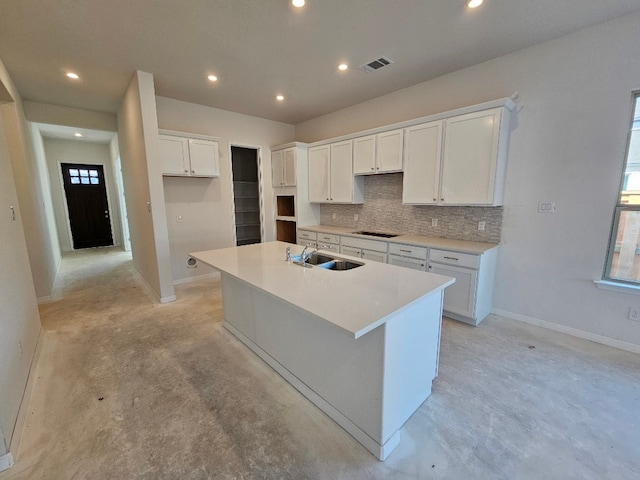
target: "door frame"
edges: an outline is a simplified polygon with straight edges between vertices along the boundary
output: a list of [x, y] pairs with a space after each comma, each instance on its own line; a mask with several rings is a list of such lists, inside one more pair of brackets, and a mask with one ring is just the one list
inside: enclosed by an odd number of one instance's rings
[[73, 165], [97, 165], [102, 166], [109, 214], [109, 219], [113, 242], [113, 246], [120, 246], [119, 238], [114, 234], [115, 230], [114, 229], [112, 209], [112, 200], [109, 191], [111, 187], [107, 178], [107, 166], [102, 162], [97, 162], [88, 160], [81, 164], [71, 161], [57, 160], [58, 178], [62, 194], [62, 199], [66, 215], [64, 219], [70, 246], [72, 251], [79, 250], [74, 247], [73, 235], [70, 227], [69, 210], [64, 185], [64, 180], [62, 168], [62, 163]]
[[237, 245], [237, 238], [235, 214], [235, 196], [233, 180], [232, 147], [236, 147], [256, 150], [257, 158], [258, 181], [259, 191], [260, 228], [261, 240], [262, 242], [266, 241], [265, 220], [264, 191], [263, 178], [262, 147], [241, 142], [228, 141], [228, 148], [229, 181], [231, 186], [230, 190], [231, 220], [233, 236], [233, 244]]

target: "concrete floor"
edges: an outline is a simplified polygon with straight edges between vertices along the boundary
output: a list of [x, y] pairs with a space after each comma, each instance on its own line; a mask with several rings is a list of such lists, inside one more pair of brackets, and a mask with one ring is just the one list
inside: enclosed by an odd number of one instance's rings
[[640, 479], [640, 356], [494, 316], [475, 328], [444, 319], [439, 376], [434, 382], [432, 395], [403, 427], [401, 444], [382, 464], [221, 327], [222, 313], [219, 282], [211, 278], [175, 287], [178, 301], [165, 305], [153, 304], [144, 292], [127, 254], [107, 249], [72, 254], [64, 258], [56, 301], [40, 306], [44, 332], [28, 416], [16, 465], [0, 475], [0, 480], [75, 479], [380, 479]]

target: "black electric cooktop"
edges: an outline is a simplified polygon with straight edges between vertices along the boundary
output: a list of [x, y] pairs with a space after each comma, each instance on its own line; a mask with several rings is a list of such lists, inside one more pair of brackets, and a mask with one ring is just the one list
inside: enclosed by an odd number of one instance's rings
[[398, 234], [383, 233], [379, 232], [363, 231], [358, 231], [353, 233], [357, 234], [371, 236], [386, 238], [392, 238], [398, 236]]

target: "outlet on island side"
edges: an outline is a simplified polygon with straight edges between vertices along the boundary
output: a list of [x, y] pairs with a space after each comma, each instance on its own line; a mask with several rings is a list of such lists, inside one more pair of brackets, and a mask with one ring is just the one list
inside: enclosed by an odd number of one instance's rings
[[335, 213], [336, 212], [332, 213], [332, 218], [334, 221], [337, 217], [337, 214]]
[[434, 228], [438, 226], [438, 219], [436, 218], [432, 218], [431, 222], [431, 226], [434, 227]]
[[628, 319], [631, 320], [636, 321], [640, 321], [640, 307], [629, 307], [628, 315]]
[[479, 223], [478, 221], [478, 230], [481, 231], [485, 231], [485, 227], [486, 223], [484, 221], [480, 221]]
[[359, 216], [358, 214], [354, 214], [354, 221], [358, 221], [359, 220]]

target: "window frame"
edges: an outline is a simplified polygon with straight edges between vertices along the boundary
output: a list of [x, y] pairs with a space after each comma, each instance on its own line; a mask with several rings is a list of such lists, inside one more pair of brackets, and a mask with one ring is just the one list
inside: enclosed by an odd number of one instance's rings
[[636, 116], [640, 116], [640, 89], [631, 92], [630, 112], [623, 166], [615, 204], [607, 251], [603, 273], [601, 282], [640, 289], [640, 279], [636, 281], [611, 277], [611, 270], [613, 263], [618, 232], [619, 225], [622, 212], [630, 211], [633, 212], [640, 212], [640, 204], [625, 204], [621, 203], [622, 194], [626, 181], [626, 173], [630, 152], [631, 142], [634, 129], [634, 120]]

